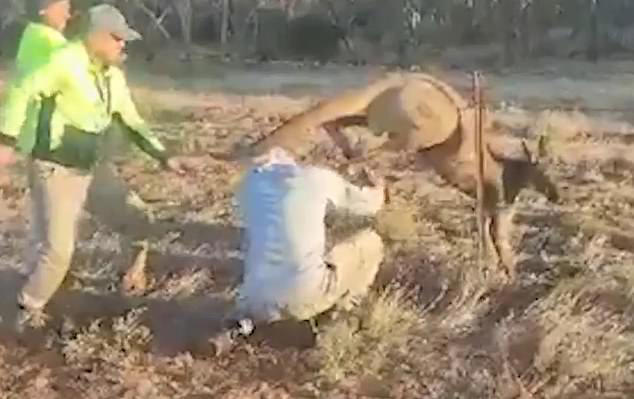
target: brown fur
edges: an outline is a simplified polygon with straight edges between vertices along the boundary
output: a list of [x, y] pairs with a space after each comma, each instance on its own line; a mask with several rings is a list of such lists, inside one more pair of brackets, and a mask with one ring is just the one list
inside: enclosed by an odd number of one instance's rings
[[323, 101], [306, 111], [290, 119], [250, 148], [250, 156], [259, 156], [277, 145], [298, 156], [309, 148], [317, 128], [335, 119], [363, 114], [369, 103], [379, 94], [385, 90], [400, 83], [401, 79], [397, 77], [393, 77], [375, 82], [361, 89], [351, 90], [331, 99]]
[[[375, 130], [377, 134], [387, 131], [390, 139], [381, 149], [415, 151], [420, 161], [429, 165], [449, 183], [472, 197], [476, 197], [475, 158], [474, 146], [475, 134], [474, 123], [475, 111], [461, 95], [445, 83], [425, 74], [412, 74], [404, 76], [392, 75], [363, 89], [349, 92], [324, 102], [288, 121], [255, 146], [256, 153], [260, 153], [274, 146], [280, 146], [292, 152], [305, 151], [300, 145], [308, 141], [318, 126], [325, 126], [338, 145], [346, 149], [346, 143], [338, 129], [349, 125], [363, 125]], [[532, 158], [524, 142], [519, 140], [505, 140], [492, 132], [493, 124], [488, 122], [485, 126], [484, 143], [484, 202], [486, 222], [485, 239], [499, 262], [505, 265], [508, 273], [512, 274], [510, 260], [502, 253], [500, 237], [506, 227], [499, 216], [498, 204], [511, 205], [522, 188], [532, 186], [552, 200], [558, 200], [556, 188]], [[410, 89], [423, 82], [427, 85], [420, 97], [413, 98]], [[410, 90], [408, 95], [402, 94], [406, 90]]]

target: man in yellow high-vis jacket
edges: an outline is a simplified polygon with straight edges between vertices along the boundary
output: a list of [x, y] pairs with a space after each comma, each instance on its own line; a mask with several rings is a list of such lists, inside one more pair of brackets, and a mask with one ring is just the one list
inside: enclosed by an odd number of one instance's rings
[[[10, 158], [13, 149], [30, 159], [30, 191], [33, 204], [33, 229], [37, 229], [42, 241], [35, 267], [18, 296], [19, 315], [15, 326], [20, 330], [29, 320], [39, 319], [45, 306], [60, 286], [68, 270], [74, 250], [77, 225], [94, 171], [103, 161], [104, 146], [114, 120], [124, 127], [128, 138], [167, 169], [183, 173], [182, 162], [176, 157], [170, 157], [164, 147], [137, 112], [122, 70], [117, 66], [124, 57], [123, 50], [127, 41], [139, 39], [140, 35], [129, 27], [123, 15], [111, 5], [99, 5], [88, 10], [82, 32], [77, 40], [71, 41], [53, 53], [48, 61], [18, 77], [8, 85], [4, 100], [0, 104], [0, 163]], [[38, 97], [42, 99], [41, 108], [37, 115], [27, 112], [30, 101]]]
[[70, 0], [27, 0], [26, 3], [30, 21], [27, 25], [22, 35], [18, 49], [15, 62], [16, 72], [22, 74], [31, 69], [40, 66], [48, 61], [52, 52], [56, 49], [62, 47], [67, 42], [63, 32], [71, 16], [71, 4]]
[[[25, 4], [28, 16], [30, 21], [22, 34], [18, 48], [13, 73], [19, 76], [47, 62], [52, 52], [67, 43], [63, 32], [71, 15], [71, 5], [70, 0], [27, 0]], [[0, 147], [0, 170], [3, 165], [14, 161], [13, 153], [7, 148]], [[34, 114], [39, 112], [40, 103], [38, 99], [33, 99], [29, 105], [27, 112]]]
[[[71, 16], [71, 0], [26, 0], [25, 5], [29, 21], [22, 35], [18, 48], [13, 73], [17, 76], [26, 74], [31, 70], [47, 63], [54, 51], [64, 46], [68, 42], [64, 33]], [[138, 195], [120, 180], [112, 163], [105, 163], [95, 172], [88, 195], [87, 208], [99, 220], [106, 223], [117, 231], [121, 230], [120, 226], [141, 225], [147, 225], [151, 220], [151, 214], [144, 203], [138, 200]], [[41, 104], [40, 98], [33, 98], [27, 109], [27, 114], [39, 115]], [[31, 236], [27, 248], [27, 259], [36, 255], [32, 248], [42, 241], [40, 237]], [[23, 273], [29, 273], [29, 268], [33, 267], [34, 261], [28, 260], [21, 265], [19, 272]], [[123, 254], [128, 256], [132, 245], [125, 244], [122, 249]], [[0, 185], [10, 182], [10, 177], [1, 175]], [[26, 129], [36, 130], [35, 124], [27, 124]], [[0, 175], [10, 171], [0, 167]], [[33, 132], [28, 132], [24, 134], [36, 134]], [[124, 237], [128, 242], [130, 237]], [[32, 230], [32, 234], [38, 231]]]

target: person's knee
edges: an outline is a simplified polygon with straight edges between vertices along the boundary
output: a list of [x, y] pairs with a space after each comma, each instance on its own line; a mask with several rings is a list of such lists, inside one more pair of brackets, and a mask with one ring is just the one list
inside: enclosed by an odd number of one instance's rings
[[380, 235], [374, 231], [372, 230], [366, 230], [366, 234], [369, 247], [370, 246], [377, 249], [377, 250], [382, 252], [384, 248], [384, 244], [382, 239]]
[[29, 309], [42, 309], [46, 306], [47, 298], [46, 298], [38, 292], [32, 292], [33, 290], [26, 286], [23, 290], [18, 293], [17, 298], [17, 304], [21, 307]]
[[375, 231], [371, 230], [366, 230], [361, 232], [358, 238], [358, 245], [362, 255], [366, 258], [374, 262], [380, 263], [383, 258], [384, 254], [384, 244], [381, 238]]
[[374, 281], [384, 257], [384, 245], [380, 236], [375, 232], [371, 230], [366, 230], [359, 233], [357, 237], [356, 242], [359, 257], [356, 261], [356, 267], [342, 270], [346, 273], [341, 276], [345, 277], [341, 284], [340, 290], [347, 292], [346, 297], [356, 303], [362, 297], [366, 295], [370, 287]]
[[46, 247], [43, 254], [46, 259], [46, 262], [50, 267], [63, 273], [67, 270], [71, 262], [74, 250], [74, 246], [72, 242], [70, 243], [59, 243], [55, 245]]

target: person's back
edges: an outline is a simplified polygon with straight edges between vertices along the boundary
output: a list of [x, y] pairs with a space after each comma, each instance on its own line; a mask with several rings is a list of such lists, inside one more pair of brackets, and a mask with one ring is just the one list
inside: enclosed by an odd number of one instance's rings
[[15, 69], [17, 74], [24, 74], [33, 69], [45, 64], [55, 50], [61, 47], [67, 42], [63, 32], [70, 17], [71, 3], [67, 0], [28, 0], [26, 3], [30, 21], [27, 25], [23, 33], [19, 44], [15, 62]]
[[19, 74], [24, 74], [33, 69], [45, 64], [49, 60], [52, 53], [57, 49], [66, 44], [66, 39], [61, 32], [47, 25], [37, 22], [31, 22], [26, 26], [19, 45], [15, 61], [15, 71]]
[[324, 181], [319, 182], [319, 176], [328, 172], [312, 167], [305, 168], [292, 164], [274, 164], [254, 171], [247, 177], [242, 194], [243, 201], [242, 207], [247, 224], [246, 228], [249, 245], [247, 257], [247, 265], [258, 263], [258, 270], [281, 268], [300, 269], [321, 264], [325, 243], [324, 239], [325, 233], [324, 218], [329, 198], [328, 194], [333, 189], [324, 186]]

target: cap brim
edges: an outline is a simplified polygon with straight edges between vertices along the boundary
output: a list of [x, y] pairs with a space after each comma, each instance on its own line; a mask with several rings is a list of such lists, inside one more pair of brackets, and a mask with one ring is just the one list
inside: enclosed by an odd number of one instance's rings
[[131, 41], [140, 40], [143, 36], [138, 32], [130, 28], [126, 27], [127, 28], [119, 29], [112, 32], [122, 39], [126, 41]]

